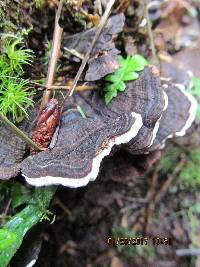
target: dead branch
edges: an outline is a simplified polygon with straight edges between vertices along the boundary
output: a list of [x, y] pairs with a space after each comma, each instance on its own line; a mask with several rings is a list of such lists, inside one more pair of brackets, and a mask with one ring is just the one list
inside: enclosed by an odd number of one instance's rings
[[[52, 84], [53, 83], [56, 66], [57, 61], [60, 49], [61, 42], [61, 38], [63, 30], [59, 25], [59, 20], [63, 4], [63, 0], [61, 0], [59, 4], [58, 9], [56, 13], [54, 30], [53, 37], [51, 54], [49, 63], [47, 76], [46, 87], [48, 89]], [[51, 91], [47, 90], [44, 92], [44, 93], [41, 105], [40, 110], [47, 104], [49, 100], [51, 95]]]

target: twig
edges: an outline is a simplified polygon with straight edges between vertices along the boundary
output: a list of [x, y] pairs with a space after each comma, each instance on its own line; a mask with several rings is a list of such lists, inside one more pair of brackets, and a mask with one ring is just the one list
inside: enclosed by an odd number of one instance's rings
[[181, 257], [182, 256], [199, 256], [200, 254], [200, 248], [189, 248], [187, 249], [177, 249], [176, 251], [176, 255]]
[[[45, 85], [43, 85], [39, 83], [33, 81], [29, 82], [32, 83], [32, 84], [37, 86], [40, 87], [44, 88], [48, 90], [70, 90], [71, 88], [71, 86], [70, 85], [66, 86], [62, 85], [53, 85], [48, 87]], [[99, 87], [94, 85], [93, 86], [91, 85], [92, 86], [88, 85], [79, 85], [78, 87], [77, 85], [75, 90], [78, 91], [82, 91], [96, 89]]]
[[[83, 91], [84, 91], [96, 89], [99, 87], [97, 86], [81, 85], [79, 86], [77, 86], [75, 90], [76, 91], [80, 91], [78, 92]], [[51, 86], [51, 87], [47, 89], [49, 90], [63, 90], [67, 91], [65, 90], [70, 90], [71, 86]]]
[[180, 161], [177, 165], [172, 174], [167, 175], [167, 179], [166, 180], [161, 187], [158, 193], [156, 195], [156, 187], [159, 169], [159, 167], [156, 168], [155, 171], [154, 175], [152, 179], [152, 184], [150, 196], [150, 203], [147, 210], [147, 217], [145, 228], [145, 233], [149, 233], [150, 228], [149, 230], [150, 223], [155, 207], [161, 200], [164, 196], [168, 190], [171, 184], [174, 179], [179, 173], [181, 170], [181, 169], [185, 163], [185, 159], [183, 156]]
[[91, 44], [86, 54], [85, 55], [81, 65], [76, 76], [75, 77], [73, 84], [68, 94], [67, 93], [64, 99], [63, 104], [64, 106], [65, 100], [66, 100], [68, 96], [72, 96], [72, 95], [74, 91], [78, 81], [89, 59], [90, 54], [94, 46], [100, 35], [102, 30], [105, 25], [111, 10], [113, 5], [114, 5], [115, 1], [116, 0], [109, 0], [109, 1], [107, 4], [106, 9], [103, 16], [102, 17], [99, 24], [97, 28], [97, 31]]
[[84, 59], [84, 55], [80, 53], [74, 49], [69, 49], [66, 47], [64, 47], [64, 51], [65, 50], [69, 53], [77, 57], [82, 60]]
[[4, 123], [8, 125], [13, 131], [14, 132], [23, 140], [28, 144], [35, 149], [39, 151], [41, 151], [45, 150], [37, 146], [37, 144], [36, 144], [22, 131], [11, 122], [7, 117], [0, 113], [0, 117]]
[[148, 33], [150, 40], [151, 47], [152, 53], [153, 56], [156, 61], [157, 59], [157, 58], [155, 46], [152, 32], [152, 24], [149, 18], [148, 5], [148, 0], [146, 0], [145, 3], [145, 15], [147, 22], [147, 27]]
[[181, 170], [184, 165], [186, 161], [185, 157], [182, 157], [181, 159], [174, 170], [174, 172], [173, 173], [168, 175], [167, 178], [167, 179], [163, 184], [158, 194], [156, 195], [155, 200], [155, 204], [159, 203], [169, 188], [171, 184], [175, 177], [177, 177], [177, 176]]
[[133, 211], [141, 207], [142, 205], [143, 207], [143, 203], [133, 203], [129, 205], [121, 209], [120, 208], [120, 213], [125, 214], [123, 213], [128, 213], [126, 212], [130, 210]]
[[97, 3], [100, 17], [102, 14], [102, 5], [101, 0], [97, 0]]
[[[52, 84], [53, 83], [56, 66], [57, 61], [61, 43], [61, 38], [63, 30], [59, 25], [59, 20], [63, 4], [63, 0], [60, 0], [57, 12], [56, 13], [54, 30], [53, 37], [52, 47], [50, 59], [49, 63], [47, 76], [46, 87], [49, 88]], [[41, 105], [40, 110], [47, 104], [51, 95], [51, 91], [47, 90], [44, 93]]]
[[156, 193], [156, 189], [158, 180], [158, 174], [160, 170], [160, 168], [158, 164], [157, 164], [154, 171], [152, 178], [151, 187], [149, 194], [149, 204], [147, 210], [146, 222], [145, 227], [145, 233], [149, 233], [150, 231], [151, 222], [153, 214], [155, 207], [155, 203], [154, 198]]
[[53, 203], [54, 205], [58, 205], [64, 212], [66, 215], [71, 216], [72, 214], [72, 212], [68, 209], [69, 208], [62, 203], [64, 202], [61, 202], [59, 198], [56, 198]]

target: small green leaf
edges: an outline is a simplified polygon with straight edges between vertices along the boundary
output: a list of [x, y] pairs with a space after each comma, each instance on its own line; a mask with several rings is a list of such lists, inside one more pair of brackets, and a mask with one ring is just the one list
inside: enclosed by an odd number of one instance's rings
[[84, 111], [82, 107], [78, 105], [77, 104], [77, 109], [78, 111], [85, 120], [86, 118], [86, 116]]
[[117, 90], [114, 91], [113, 89], [112, 91], [108, 91], [105, 95], [105, 100], [106, 104], [109, 104], [113, 98], [117, 96]]
[[129, 81], [137, 79], [139, 76], [136, 72], [131, 72], [133, 73], [128, 73], [124, 75], [124, 81]]
[[118, 60], [119, 62], [120, 68], [116, 70], [114, 74], [107, 75], [105, 79], [107, 81], [111, 83], [112, 84], [107, 84], [104, 90], [106, 92], [105, 96], [105, 100], [106, 104], [110, 103], [113, 97], [116, 97], [118, 91], [121, 92], [125, 90], [126, 86], [125, 81], [129, 81], [136, 80], [139, 76], [137, 72], [143, 70], [148, 63], [145, 58], [144, 58], [140, 55], [135, 55], [135, 56], [124, 58], [120, 55]]
[[144, 67], [148, 65], [148, 63], [145, 58], [140, 55], [136, 55], [132, 57], [130, 57], [129, 64], [130, 68], [134, 70], [135, 71], [140, 71], [144, 69]]
[[193, 77], [193, 86], [191, 90], [190, 90], [192, 94], [196, 96], [200, 96], [200, 78], [196, 77]]
[[200, 119], [200, 104], [198, 104], [197, 109], [197, 118]]
[[121, 80], [118, 84], [117, 89], [119, 91], [124, 91], [126, 87], [125, 83], [122, 81]]
[[113, 74], [109, 74], [111, 75], [107, 75], [105, 79], [107, 81], [109, 81], [115, 83], [117, 81], [118, 77], [115, 75]]

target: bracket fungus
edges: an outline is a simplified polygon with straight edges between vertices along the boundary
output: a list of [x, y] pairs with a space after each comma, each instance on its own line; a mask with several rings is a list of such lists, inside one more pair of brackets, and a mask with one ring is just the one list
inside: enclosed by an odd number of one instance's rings
[[[162, 147], [164, 141], [170, 137], [183, 135], [191, 125], [195, 118], [196, 108], [197, 104], [195, 99], [188, 93], [184, 90], [171, 84], [167, 87], [162, 85], [159, 77], [155, 75], [151, 68], [147, 67], [141, 72], [138, 79], [127, 83], [126, 89], [123, 93], [119, 93], [112, 101], [109, 105], [105, 104], [100, 92], [96, 91], [76, 93], [66, 105], [61, 118], [59, 133], [57, 137], [57, 141], [53, 148], [28, 157], [21, 162], [21, 171], [27, 182], [33, 185], [38, 186], [58, 184], [74, 188], [87, 185], [89, 181], [95, 180], [98, 174], [102, 159], [110, 153], [112, 148], [116, 145], [124, 148], [134, 154], [143, 154]], [[86, 118], [83, 118], [76, 108], [77, 104], [85, 109]]]
[[[111, 17], [107, 22], [105, 27], [99, 37], [91, 53], [90, 58], [88, 62], [88, 69], [85, 78], [86, 81], [94, 81], [100, 79], [108, 74], [112, 73], [119, 67], [118, 62], [118, 56], [120, 52], [119, 50], [115, 48], [115, 44], [113, 40], [115, 35], [121, 32], [123, 29], [125, 18], [124, 14], [120, 13]], [[64, 51], [74, 51], [75, 54], [84, 55], [87, 53], [88, 48], [92, 42], [97, 31], [97, 27], [95, 27], [82, 33], [75, 34], [71, 36], [67, 36], [63, 38], [62, 46]]]
[[[6, 180], [16, 176], [20, 173], [20, 168], [19, 164], [23, 159], [26, 153], [27, 147], [26, 143], [19, 138], [8, 126], [4, 124], [0, 121], [0, 180]], [[27, 123], [27, 122], [18, 125], [18, 127], [24, 131], [28, 130]]]
[[164, 90], [167, 94], [169, 102], [168, 107], [161, 117], [160, 124], [156, 137], [150, 149], [151, 151], [160, 148], [164, 148], [166, 140], [173, 137], [184, 136], [186, 132], [191, 126], [196, 116], [197, 102], [193, 96], [185, 90], [185, 86], [178, 84], [171, 85], [163, 84]]

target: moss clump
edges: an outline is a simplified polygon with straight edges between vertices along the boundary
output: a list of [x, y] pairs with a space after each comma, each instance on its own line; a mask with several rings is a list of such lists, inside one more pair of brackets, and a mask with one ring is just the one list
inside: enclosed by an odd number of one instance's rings
[[24, 71], [23, 69], [26, 64], [31, 64], [33, 58], [32, 51], [24, 47], [23, 40], [21, 36], [15, 37], [8, 35], [4, 44], [2, 51], [3, 52], [0, 56], [0, 112], [6, 115], [10, 114], [14, 121], [18, 121], [22, 120], [24, 116], [28, 116], [27, 112], [27, 108], [33, 105], [32, 99], [30, 98], [33, 94], [28, 88], [28, 80], [23, 79]]

